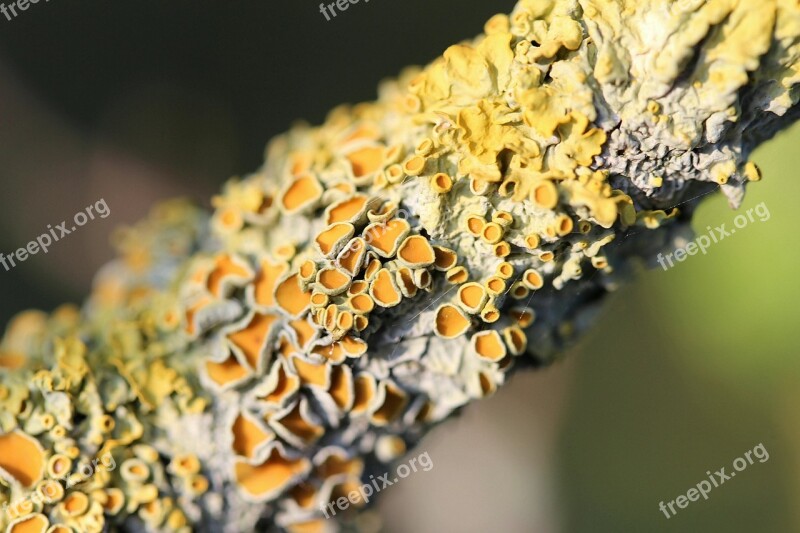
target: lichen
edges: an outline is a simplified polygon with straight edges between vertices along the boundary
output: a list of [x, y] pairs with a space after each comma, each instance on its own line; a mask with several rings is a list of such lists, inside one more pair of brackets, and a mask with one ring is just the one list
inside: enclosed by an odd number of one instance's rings
[[[82, 311], [65, 307], [50, 314], [24, 313], [11, 323], [0, 346], [0, 504], [8, 504], [0, 522], [8, 531], [101, 531], [118, 527], [152, 531], [249, 531], [274, 524], [292, 531], [327, 531], [321, 507], [384, 470], [430, 428], [470, 402], [493, 393], [514, 369], [547, 363], [586, 326], [600, 296], [620, 285], [632, 260], [650, 257], [685, 228], [701, 195], [719, 188], [737, 205], [746, 184], [762, 175], [747, 158], [753, 147], [798, 115], [800, 72], [800, 11], [795, 0], [683, 0], [521, 0], [510, 15], [495, 15], [477, 39], [451, 47], [425, 69], [411, 69], [381, 86], [378, 101], [335, 109], [320, 127], [299, 127], [271, 142], [264, 167], [246, 178], [231, 180], [214, 200], [211, 216], [180, 201], [160, 205], [144, 222], [115, 235], [120, 258], [103, 268]], [[113, 460], [114, 468], [99, 468], [100, 458]]]

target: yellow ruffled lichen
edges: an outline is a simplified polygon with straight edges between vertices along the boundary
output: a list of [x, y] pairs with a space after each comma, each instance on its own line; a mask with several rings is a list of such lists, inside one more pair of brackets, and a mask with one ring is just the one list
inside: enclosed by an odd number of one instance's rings
[[745, 159], [754, 146], [797, 115], [800, 77], [800, 10], [792, 0], [674, 2], [653, 0], [648, 7], [626, 0], [521, 0], [511, 14], [492, 17], [479, 38], [449, 48], [428, 67], [409, 69], [396, 80], [381, 85], [378, 101], [335, 109], [320, 127], [300, 127], [271, 142], [265, 167], [248, 178], [231, 180], [213, 200], [214, 213], [208, 216], [179, 201], [158, 206], [147, 220], [115, 235], [120, 258], [102, 270], [82, 312], [66, 307], [51, 313], [24, 313], [11, 323], [0, 346], [0, 525], [10, 531], [104, 531], [132, 520], [147, 531], [248, 531], [274, 524], [291, 531], [325, 531], [321, 507], [359, 486], [461, 406], [493, 393], [513, 368], [548, 362], [584, 325], [595, 300], [618, 284], [617, 267], [667, 244], [686, 223], [701, 194], [718, 187], [736, 204], [745, 183], [761, 179], [760, 170]]

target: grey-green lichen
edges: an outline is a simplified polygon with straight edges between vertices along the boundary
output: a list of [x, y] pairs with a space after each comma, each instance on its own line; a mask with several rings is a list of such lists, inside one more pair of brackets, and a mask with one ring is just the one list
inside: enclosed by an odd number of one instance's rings
[[0, 525], [12, 532], [33, 531], [246, 531], [279, 527], [298, 532], [333, 530], [337, 523], [323, 519], [322, 506], [358, 487], [372, 473], [380, 473], [428, 430], [468, 403], [493, 393], [512, 369], [546, 363], [587, 325], [603, 294], [622, 282], [633, 259], [648, 259], [684, 231], [700, 197], [718, 187], [737, 205], [747, 183], [761, 178], [749, 151], [797, 116], [800, 79], [800, 7], [795, 0], [740, 1], [734, 0], [521, 0], [511, 14], [493, 16], [478, 39], [451, 47], [425, 69], [411, 69], [381, 86], [378, 101], [335, 109], [321, 127], [299, 127], [272, 142], [263, 169], [244, 179], [231, 180], [214, 200], [211, 217], [179, 201], [159, 206], [146, 221], [115, 236], [121, 256], [98, 274], [93, 292], [81, 310], [65, 306], [51, 314], [26, 312], [10, 323], [0, 349]]

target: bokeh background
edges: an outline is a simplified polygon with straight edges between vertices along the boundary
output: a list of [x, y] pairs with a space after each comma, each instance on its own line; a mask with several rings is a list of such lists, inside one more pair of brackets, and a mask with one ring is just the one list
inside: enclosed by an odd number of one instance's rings
[[[800, 124], [754, 154], [766, 177], [750, 189], [743, 210], [765, 201], [772, 218], [758, 222], [669, 271], [643, 271], [637, 280], [614, 295], [596, 327], [559, 364], [538, 373], [519, 375], [494, 397], [465, 410], [462, 416], [432, 433], [419, 447], [433, 459], [434, 469], [414, 475], [386, 491], [379, 507], [386, 532], [563, 532], [678, 531], [777, 532], [800, 531], [800, 362], [797, 210]], [[379, 0], [358, 4], [328, 23], [313, 1], [83, 1], [60, 1], [34, 3], [11, 22], [0, 16], [0, 251], [9, 252], [103, 197], [112, 215], [88, 225], [9, 272], [0, 270], [0, 322], [29, 307], [51, 310], [61, 302], [79, 302], [91, 285], [92, 274], [114, 254], [108, 243], [114, 228], [137, 221], [159, 199], [188, 196], [205, 205], [224, 179], [258, 168], [266, 141], [299, 118], [317, 124], [334, 105], [374, 98], [376, 83], [407, 65], [428, 62], [450, 44], [478, 33], [489, 15], [512, 8], [513, 0]], [[753, 466], [668, 521], [657, 506], [677, 496], [761, 442], [771, 459]], [[718, 196], [699, 209], [696, 228], [733, 223], [734, 213]]]

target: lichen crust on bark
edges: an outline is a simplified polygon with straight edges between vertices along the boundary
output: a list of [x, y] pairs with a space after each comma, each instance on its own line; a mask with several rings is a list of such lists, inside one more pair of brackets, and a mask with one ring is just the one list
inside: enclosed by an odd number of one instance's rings
[[115, 235], [119, 258], [102, 269], [84, 307], [22, 313], [10, 324], [0, 347], [0, 504], [5, 504], [0, 526], [13, 531], [248, 531], [276, 527], [301, 532], [335, 530], [337, 521], [325, 519], [322, 507], [385, 470], [432, 427], [471, 402], [492, 394], [514, 369], [547, 364], [588, 325], [603, 296], [629, 277], [632, 261], [651, 258], [686, 230], [697, 202], [719, 188], [737, 207], [747, 184], [762, 177], [748, 157], [755, 147], [797, 118], [800, 80], [800, 7], [795, 0], [560, 0], [521, 0], [511, 14], [492, 17], [478, 38], [451, 47], [425, 68], [411, 68], [381, 85], [377, 101], [336, 108], [320, 127], [299, 126], [271, 142], [263, 168], [243, 179], [231, 179], [214, 199], [212, 215], [178, 200], [162, 204], [144, 221]]

